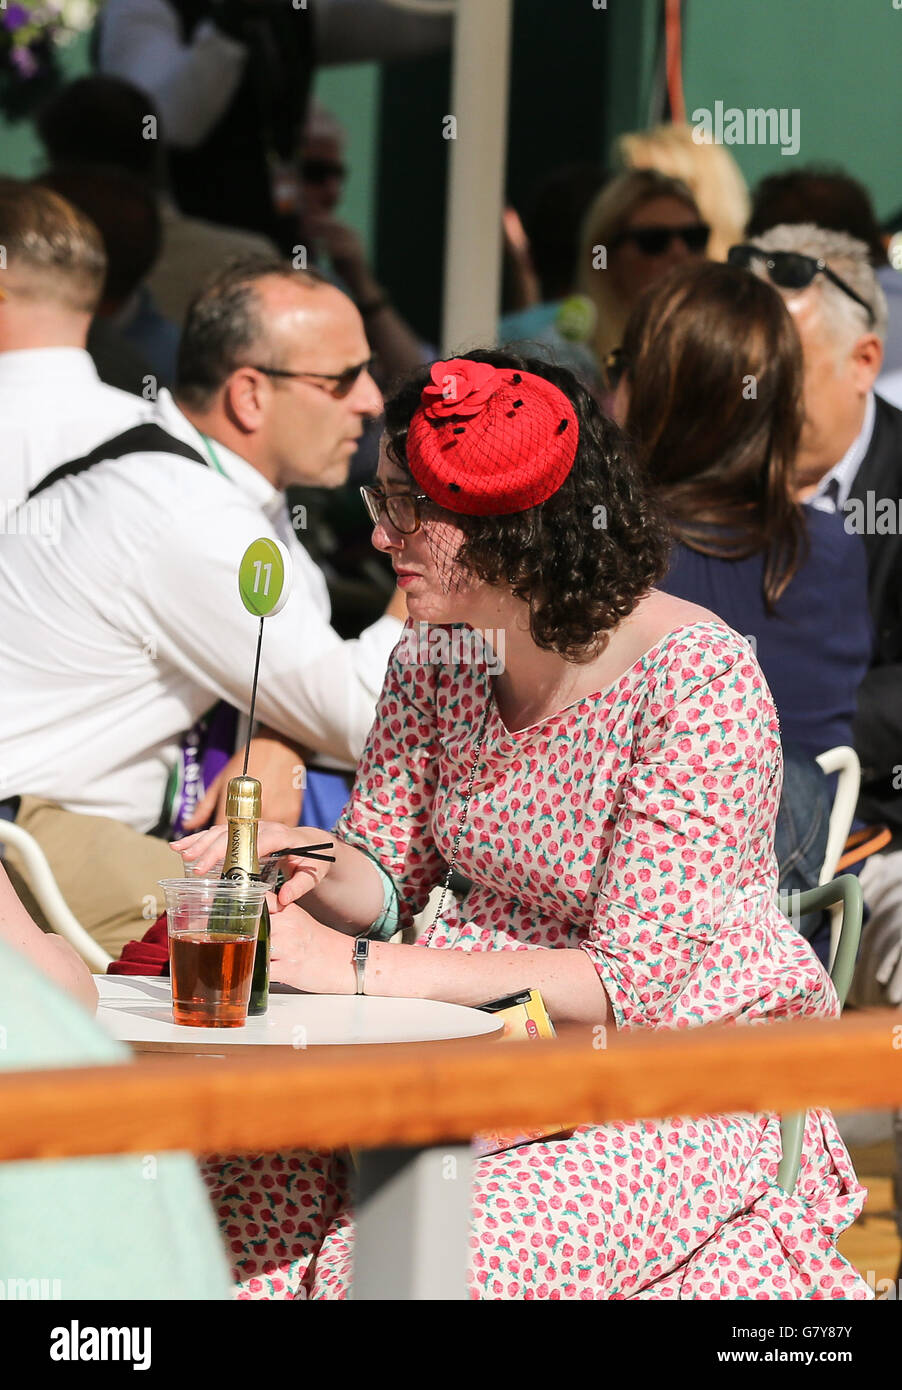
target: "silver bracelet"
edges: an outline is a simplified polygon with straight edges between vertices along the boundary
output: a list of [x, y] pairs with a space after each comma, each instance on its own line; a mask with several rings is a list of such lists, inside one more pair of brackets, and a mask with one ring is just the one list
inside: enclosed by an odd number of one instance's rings
[[371, 942], [366, 937], [358, 936], [354, 943], [353, 957], [356, 979], [356, 995], [364, 995], [364, 990], [365, 971]]

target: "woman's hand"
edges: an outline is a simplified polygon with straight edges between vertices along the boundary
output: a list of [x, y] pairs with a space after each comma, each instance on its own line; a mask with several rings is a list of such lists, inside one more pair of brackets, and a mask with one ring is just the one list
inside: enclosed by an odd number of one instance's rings
[[271, 979], [312, 993], [329, 994], [354, 994], [356, 989], [356, 977], [353, 963], [352, 944], [347, 935], [323, 925], [302, 908], [294, 905], [280, 908], [271, 899]]
[[[224, 860], [227, 844], [228, 830], [226, 825], [218, 825], [171, 843], [171, 847], [179, 853], [196, 874], [204, 874]], [[285, 907], [319, 885], [333, 866], [328, 860], [310, 859], [297, 855], [280, 856], [282, 870], [286, 880], [279, 892], [277, 901], [280, 907]], [[258, 855], [263, 858], [288, 848], [324, 843], [332, 840], [331, 832], [315, 828], [292, 826], [277, 822], [259, 821], [257, 839]]]

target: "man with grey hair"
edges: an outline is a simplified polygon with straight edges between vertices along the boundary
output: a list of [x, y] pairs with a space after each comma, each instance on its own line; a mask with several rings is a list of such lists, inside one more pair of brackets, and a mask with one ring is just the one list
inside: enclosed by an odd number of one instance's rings
[[[891, 432], [902, 420], [897, 412], [881, 413], [880, 430], [872, 388], [882, 362], [882, 346], [887, 330], [887, 308], [864, 243], [842, 232], [829, 231], [810, 224], [780, 225], [753, 239], [747, 247], [731, 249], [730, 260], [746, 262], [780, 289], [796, 324], [803, 344], [805, 375], [805, 419], [796, 469], [800, 499], [841, 511], [851, 493], [861, 463], [886, 424]], [[759, 257], [752, 254], [755, 247], [768, 254]]]
[[[886, 427], [890, 435], [902, 421], [897, 410], [880, 411], [879, 422], [872, 388], [883, 363], [883, 345], [887, 330], [887, 301], [874, 273], [868, 247], [851, 236], [804, 223], [775, 227], [730, 252], [730, 260], [743, 261], [778, 286], [798, 329], [805, 358], [805, 421], [796, 469], [800, 498], [826, 507], [836, 491], [838, 511], [853, 492], [859, 465]], [[768, 254], [753, 257], [752, 247]]]
[[[799, 499], [825, 510], [846, 512], [846, 530], [861, 534], [868, 558], [869, 592], [875, 644], [871, 668], [859, 689], [854, 741], [862, 766], [860, 813], [868, 822], [888, 823], [894, 838], [887, 851], [867, 860], [860, 878], [870, 912], [850, 998], [856, 1005], [902, 1005], [902, 450], [902, 412], [872, 391], [881, 367], [888, 309], [865, 244], [846, 234], [806, 224], [776, 226], [729, 255], [770, 279], [780, 290], [800, 334], [804, 360], [804, 423], [796, 470]], [[897, 1206], [902, 1207], [902, 1111], [895, 1119], [897, 1152]]]
[[[862, 763], [862, 815], [870, 821], [888, 822], [902, 850], [902, 541], [898, 524], [902, 486], [902, 412], [872, 393], [880, 368], [887, 321], [886, 302], [863, 241], [809, 224], [782, 224], [729, 253], [732, 260], [743, 261], [777, 285], [796, 324], [803, 346], [805, 417], [796, 469], [799, 498], [821, 509], [845, 512], [847, 531], [861, 533], [868, 557], [870, 602], [875, 631], [875, 660], [860, 690], [854, 741]], [[893, 990], [902, 1004], [902, 972]], [[887, 515], [886, 501], [891, 502], [896, 524]], [[898, 911], [902, 920], [902, 889]]]

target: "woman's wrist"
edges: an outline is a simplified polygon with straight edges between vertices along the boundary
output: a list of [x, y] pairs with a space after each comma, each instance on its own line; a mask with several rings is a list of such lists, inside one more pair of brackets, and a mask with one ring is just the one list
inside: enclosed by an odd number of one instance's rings
[[616, 1025], [605, 989], [587, 953], [578, 947], [535, 951], [511, 949], [476, 951], [455, 947], [437, 949], [415, 944], [371, 942], [367, 967], [365, 991], [368, 995], [428, 999], [479, 1008], [486, 1001], [531, 988], [539, 989], [553, 1022]]
[[[385, 942], [371, 941], [365, 966], [363, 993], [368, 995], [397, 997], [391, 989], [385, 987], [387, 982], [387, 970], [390, 965], [390, 960], [385, 953], [392, 948], [390, 943]], [[417, 997], [413, 995], [406, 995], [402, 997]], [[355, 992], [356, 990], [356, 971], [355, 973]]]
[[272, 939], [271, 975], [273, 980], [309, 993], [352, 995], [356, 993], [357, 979], [354, 961], [354, 942], [345, 934], [330, 927], [298, 905], [290, 905], [282, 912], [274, 912], [271, 919]]
[[384, 912], [384, 898], [381, 878], [369, 856], [351, 845], [336, 839], [333, 848], [335, 862], [318, 884], [300, 899], [300, 903], [321, 921], [336, 930], [346, 934], [357, 935], [367, 930]]

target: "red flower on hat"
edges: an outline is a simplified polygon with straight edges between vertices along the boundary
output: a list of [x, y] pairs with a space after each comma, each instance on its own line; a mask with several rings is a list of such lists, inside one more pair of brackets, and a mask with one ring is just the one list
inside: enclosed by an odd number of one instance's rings
[[424, 388], [421, 397], [424, 414], [434, 420], [455, 416], [471, 417], [479, 413], [503, 383], [502, 373], [491, 364], [463, 359], [453, 359], [434, 363], [431, 369], [432, 382]]

